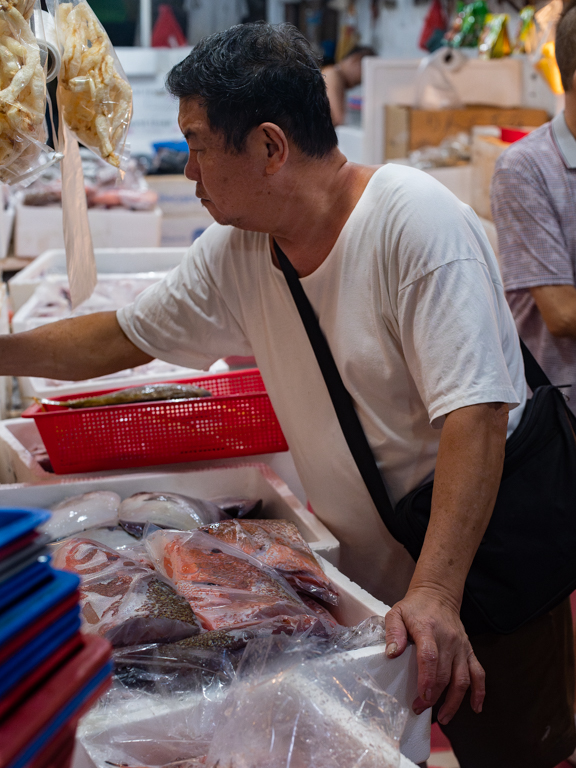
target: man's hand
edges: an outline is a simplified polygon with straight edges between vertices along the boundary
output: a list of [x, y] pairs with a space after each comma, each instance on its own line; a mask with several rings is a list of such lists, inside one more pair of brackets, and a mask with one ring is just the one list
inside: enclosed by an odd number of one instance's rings
[[418, 696], [413, 703], [413, 710], [417, 714], [434, 705], [444, 690], [449, 685], [446, 698], [438, 714], [439, 723], [446, 724], [453, 717], [460, 705], [467, 690], [471, 685], [471, 706], [476, 713], [481, 712], [485, 694], [485, 673], [475, 656], [459, 616], [459, 612], [443, 595], [424, 588], [410, 589], [405, 598], [394, 606], [386, 616], [387, 657], [394, 658], [404, 653], [409, 637], [416, 643], [418, 668]]
[[500, 403], [484, 403], [458, 409], [448, 414], [442, 430], [435, 473], [430, 520], [421, 553], [407, 595], [390, 610], [386, 617], [387, 655], [393, 658], [403, 653], [410, 638], [416, 644], [418, 667], [418, 696], [412, 706], [418, 714], [435, 703], [447, 687], [446, 699], [439, 713], [439, 720], [443, 725], [452, 718], [461, 703], [467, 688], [471, 686], [471, 705], [475, 712], [481, 711], [484, 695], [484, 671], [475, 656], [459, 616], [465, 580], [492, 513], [502, 474], [508, 418], [508, 405]]

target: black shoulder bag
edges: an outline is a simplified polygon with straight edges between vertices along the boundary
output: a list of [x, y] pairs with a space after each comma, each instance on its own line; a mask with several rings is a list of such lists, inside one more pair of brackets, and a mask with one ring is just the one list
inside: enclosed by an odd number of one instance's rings
[[[488, 632], [507, 634], [555, 607], [576, 588], [576, 419], [567, 406], [563, 395], [548, 379], [525, 345], [521, 342], [527, 381], [534, 394], [527, 403], [519, 425], [507, 441], [502, 479], [494, 510], [467, 577], [460, 617], [470, 635]], [[407, 494], [393, 509], [374, 457], [354, 407], [352, 399], [345, 387], [313, 309], [301, 285], [296, 270], [275, 242], [275, 251], [316, 356], [347, 443], [378, 512], [389, 531], [408, 551], [415, 561], [419, 558], [430, 517], [433, 481]]]

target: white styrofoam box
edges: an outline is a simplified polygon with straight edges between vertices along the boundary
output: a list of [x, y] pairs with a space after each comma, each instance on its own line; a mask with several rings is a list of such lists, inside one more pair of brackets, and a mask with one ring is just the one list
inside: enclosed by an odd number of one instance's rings
[[[385, 134], [384, 105], [389, 104], [413, 106], [416, 98], [416, 75], [421, 59], [392, 60], [375, 57], [365, 57], [362, 61], [363, 89], [362, 126], [364, 130], [363, 141], [363, 162], [369, 164], [379, 164], [383, 162], [383, 151]], [[465, 66], [458, 72], [446, 74], [453, 84], [463, 104], [479, 104], [502, 107], [515, 107], [523, 105], [523, 83], [522, 60], [514, 58], [484, 60], [470, 57]]]
[[[46, 455], [44, 444], [35, 423], [32, 419], [15, 418], [0, 422], [0, 484], [42, 484], [66, 482], [84, 477], [91, 478], [117, 476], [118, 470], [66, 475], [57, 475], [44, 469], [40, 463], [40, 458]], [[252, 456], [249, 463], [265, 463], [282, 479], [303, 505], [307, 504], [307, 499], [289, 450], [277, 453], [263, 454]], [[132, 468], [125, 472], [129, 475], [171, 471], [182, 472], [212, 467], [246, 465], [246, 457], [199, 461], [174, 465], [174, 469], [169, 469], [165, 466]]]
[[92, 491], [103, 490], [116, 491], [123, 499], [139, 492], [167, 492], [184, 494], [196, 498], [214, 498], [222, 496], [241, 496], [263, 500], [266, 510], [266, 516], [277, 519], [286, 519], [295, 523], [313, 551], [334, 563], [338, 562], [339, 542], [318, 519], [315, 515], [308, 511], [279, 476], [266, 464], [258, 462], [240, 462], [234, 465], [228, 461], [219, 466], [169, 471], [116, 473], [102, 473], [98, 476], [71, 479], [35, 485], [16, 484], [0, 486], [0, 507], [18, 506], [49, 507], [67, 498]]
[[188, 247], [215, 221], [203, 208], [197, 215], [171, 216], [164, 216], [162, 222], [162, 228], [161, 245], [164, 247]]
[[[88, 210], [88, 217], [94, 247], [104, 248], [135, 247], [151, 247], [160, 245], [162, 211], [158, 208], [152, 211], [133, 211], [120, 208], [106, 209], [93, 208]], [[15, 240], [15, 255], [19, 257], [28, 257], [37, 256], [47, 250], [64, 248], [62, 208], [58, 206], [28, 206], [18, 203], [16, 207]]]
[[[135, 276], [156, 273], [164, 274], [179, 265], [186, 252], [186, 248], [172, 248], [142, 247], [140, 248], [95, 248], [94, 253], [98, 275]], [[67, 274], [65, 249], [50, 249], [40, 255], [8, 281], [8, 285], [12, 308], [15, 313], [32, 295], [37, 286], [49, 275], [63, 276]]]
[[[352, 666], [367, 670], [379, 685], [408, 710], [409, 714], [405, 730], [400, 743], [401, 755], [401, 768], [415, 768], [414, 763], [420, 763], [426, 760], [430, 753], [430, 711], [416, 717], [411, 707], [417, 693], [417, 669], [415, 648], [410, 645], [401, 657], [391, 660], [386, 657], [384, 644], [342, 654]], [[159, 698], [154, 700], [152, 713], [149, 709], [150, 701], [133, 701], [127, 705], [125, 720], [118, 726], [118, 712], [112, 722], [106, 724], [98, 717], [98, 733], [102, 733], [103, 743], [113, 743], [118, 737], [124, 740], [139, 739], [145, 734], [149, 742], [166, 735], [169, 717], [172, 727], [184, 711], [171, 704], [168, 708]], [[332, 611], [339, 622], [348, 626], [352, 626], [374, 615], [384, 616], [389, 608], [348, 579], [322, 557], [320, 561], [326, 573], [339, 592], [339, 605]], [[94, 764], [84, 749], [79, 748], [72, 768], [93, 768]]]
[[480, 216], [479, 215], [479, 219], [483, 227], [488, 240], [494, 252], [497, 257], [499, 256], [498, 245], [498, 240], [497, 231], [494, 223], [491, 221]]
[[340, 150], [350, 162], [357, 163], [362, 163], [363, 128], [356, 126], [340, 125], [335, 128], [338, 139], [338, 145]]
[[158, 193], [158, 205], [165, 216], [179, 216], [205, 214], [210, 216], [195, 193], [197, 186], [182, 174], [168, 175], [150, 175], [146, 177], [149, 188]]
[[4, 258], [7, 256], [12, 235], [15, 216], [15, 207], [13, 202], [10, 202], [6, 208], [0, 206], [0, 259]]

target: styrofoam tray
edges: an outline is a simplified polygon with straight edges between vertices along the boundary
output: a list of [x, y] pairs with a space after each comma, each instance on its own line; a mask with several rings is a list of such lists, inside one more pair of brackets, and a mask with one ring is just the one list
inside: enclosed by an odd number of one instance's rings
[[[165, 273], [179, 265], [187, 250], [186, 248], [94, 248], [97, 271], [100, 276], [109, 274], [117, 277], [129, 275], [156, 273]], [[15, 313], [32, 295], [37, 286], [49, 275], [66, 275], [66, 257], [64, 249], [52, 249], [44, 252], [7, 282], [13, 309]]]
[[[411, 644], [401, 657], [391, 661], [385, 655], [385, 645], [380, 645], [346, 653], [351, 665], [357, 665], [359, 670], [366, 669], [381, 687], [397, 699], [409, 712], [408, 719], [401, 743], [402, 760], [400, 768], [415, 768], [414, 763], [424, 762], [430, 754], [430, 710], [417, 717], [412, 711], [411, 706], [417, 691], [417, 665], [415, 648]], [[94, 730], [102, 744], [111, 743], [120, 736], [125, 740], [145, 738], [149, 741], [166, 737], [166, 733], [177, 730], [181, 718], [182, 728], [186, 728], [186, 710], [194, 700], [165, 703], [159, 698], [144, 697], [140, 700], [130, 699], [121, 714], [115, 711], [113, 720], [107, 723], [99, 717], [94, 720]], [[340, 596], [339, 607], [333, 611], [340, 622], [351, 626], [373, 615], [384, 616], [390, 608], [377, 600], [348, 579], [326, 560], [321, 559], [321, 563], [331, 581], [337, 587]], [[82, 746], [78, 745], [73, 768], [93, 768], [95, 764]], [[90, 734], [90, 718], [88, 717], [83, 728]]]
[[[116, 470], [64, 475], [57, 475], [44, 469], [39, 462], [39, 456], [47, 455], [40, 435], [34, 421], [27, 419], [18, 418], [0, 422], [0, 485], [30, 485], [60, 483], [83, 478], [91, 479], [104, 477], [117, 476], [122, 473]], [[291, 455], [289, 451], [256, 455], [250, 458], [250, 463], [263, 463], [269, 466], [287, 485], [303, 505], [307, 504], [307, 498], [302, 486]], [[181, 472], [214, 467], [244, 465], [248, 462], [244, 456], [236, 458], [199, 461], [181, 464], [134, 468], [126, 471], [127, 474], [147, 474], [156, 472], [167, 473], [174, 471]]]
[[317, 518], [305, 508], [288, 487], [267, 464], [243, 462], [235, 465], [208, 467], [202, 469], [130, 473], [70, 480], [42, 485], [0, 485], [0, 507], [49, 507], [69, 497], [97, 490], [112, 490], [124, 498], [141, 491], [158, 491], [180, 493], [193, 497], [206, 498], [230, 495], [260, 498], [265, 502], [267, 512], [271, 517], [292, 520], [313, 549], [334, 563], [338, 562], [339, 542]]

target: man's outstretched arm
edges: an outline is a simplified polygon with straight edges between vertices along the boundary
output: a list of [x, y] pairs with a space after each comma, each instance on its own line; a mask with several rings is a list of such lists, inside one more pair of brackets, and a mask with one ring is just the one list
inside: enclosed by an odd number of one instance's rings
[[508, 406], [500, 403], [487, 403], [460, 408], [447, 415], [442, 431], [435, 474], [430, 522], [417, 566], [406, 596], [389, 611], [386, 617], [387, 653], [392, 658], [404, 652], [409, 637], [416, 643], [418, 666], [418, 697], [412, 706], [417, 713], [434, 704], [447, 687], [446, 699], [437, 717], [441, 723], [447, 723], [457, 711], [467, 690], [471, 686], [471, 705], [475, 712], [481, 712], [485, 692], [484, 671], [475, 656], [459, 616], [465, 580], [492, 513], [502, 474], [508, 418]]
[[0, 375], [31, 376], [69, 380], [81, 380], [100, 376], [147, 363], [153, 358], [135, 346], [123, 332], [116, 318], [116, 312], [101, 312], [54, 322], [23, 333], [0, 336]]

